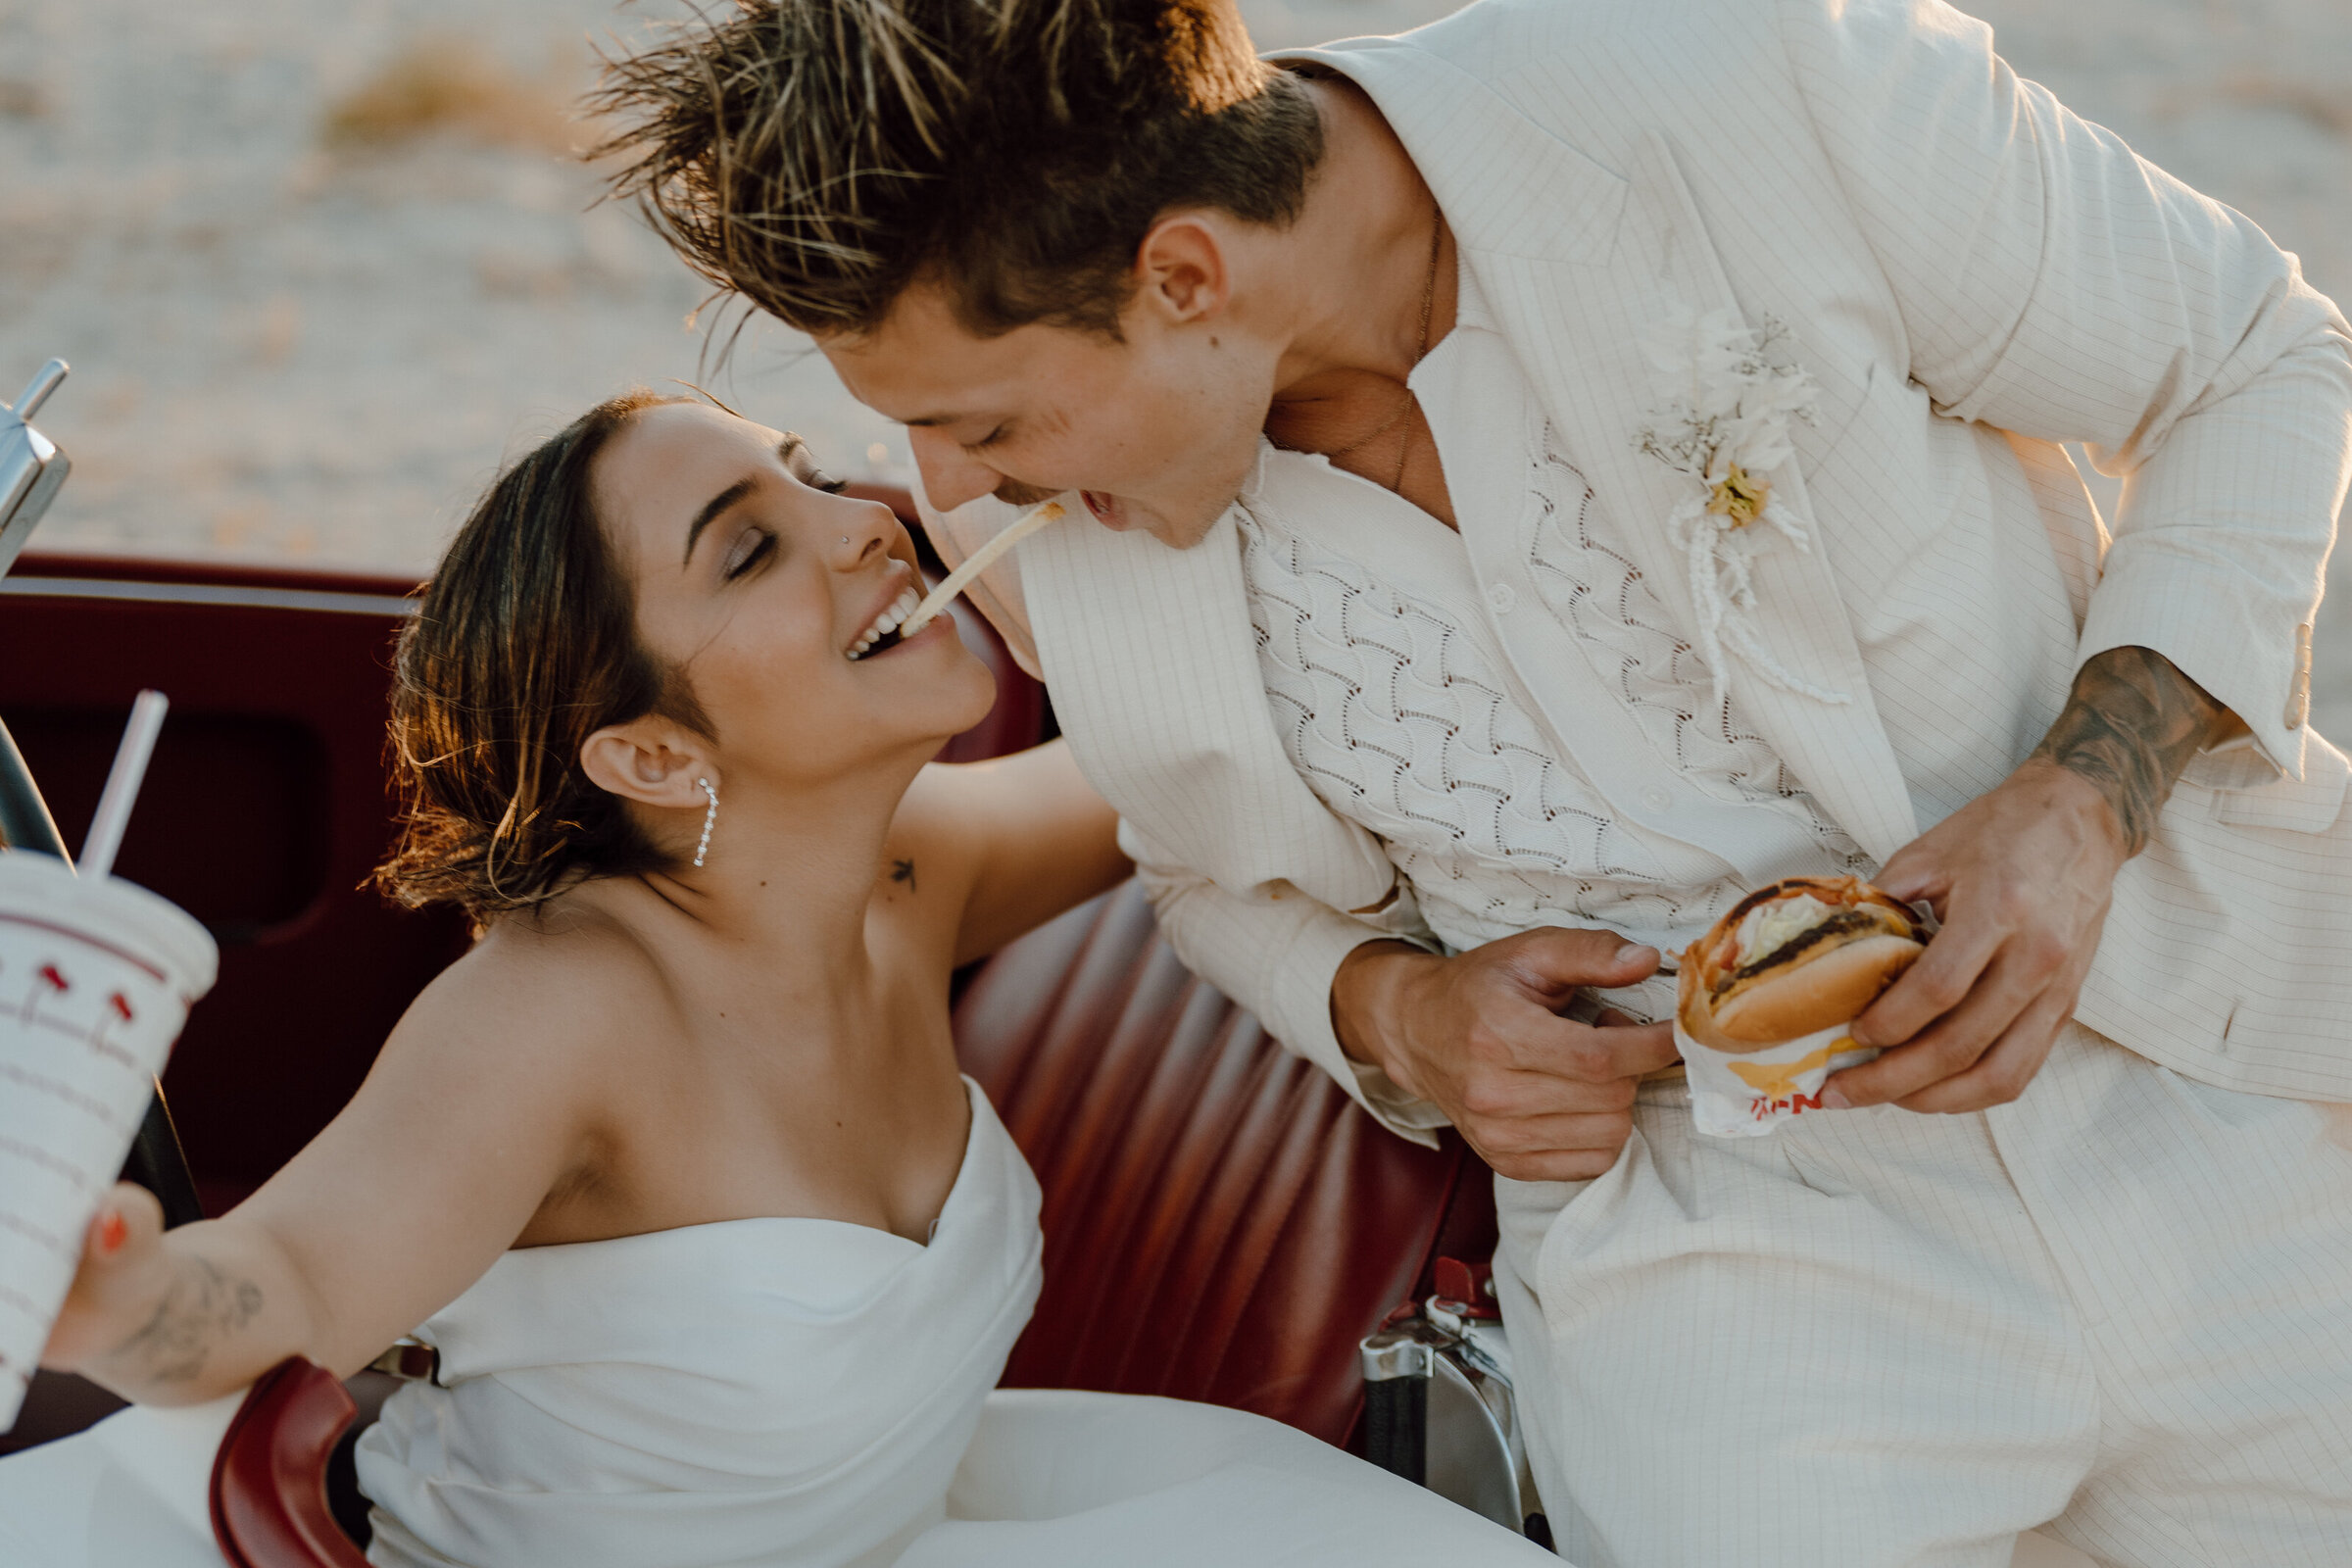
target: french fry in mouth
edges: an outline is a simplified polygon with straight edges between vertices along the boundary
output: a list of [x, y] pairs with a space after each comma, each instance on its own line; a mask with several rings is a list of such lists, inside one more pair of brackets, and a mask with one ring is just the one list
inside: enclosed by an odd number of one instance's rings
[[1064, 507], [1058, 501], [1050, 501], [1027, 513], [977, 550], [934, 588], [899, 627], [902, 640], [921, 630], [980, 574], [1025, 538], [1067, 514]]

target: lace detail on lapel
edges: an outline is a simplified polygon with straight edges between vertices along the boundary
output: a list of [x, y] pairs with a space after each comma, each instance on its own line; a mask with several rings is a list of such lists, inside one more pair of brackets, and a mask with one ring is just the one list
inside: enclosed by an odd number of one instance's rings
[[1725, 801], [1769, 802], [1801, 815], [1834, 869], [1865, 875], [1876, 862], [1825, 814], [1762, 736], [1740, 719], [1736, 704], [1717, 685], [1700, 652], [1671, 628], [1669, 617], [1639, 567], [1607, 541], [1592, 486], [1561, 449], [1554, 428], [1545, 420], [1537, 452], [1531, 453], [1528, 484], [1535, 503], [1525, 536], [1527, 564], [1546, 607], [1572, 635], [1603, 655], [1595, 662], [1612, 696], [1628, 710], [1660, 755], [1699, 787]]
[[[1429, 927], [1457, 951], [1541, 924], [1599, 924], [1674, 948], [1689, 942], [1744, 892], [1734, 878], [1693, 872], [1712, 857], [1656, 840], [1620, 816], [1515, 698], [1485, 644], [1439, 596], [1407, 592], [1347, 557], [1286, 529], [1274, 515], [1251, 515], [1240, 523], [1243, 569], [1262, 682], [1277, 735], [1292, 765], [1329, 808], [1374, 833], [1412, 887]], [[1760, 738], [1706, 702], [1711, 682], [1691, 647], [1675, 637], [1638, 569], [1599, 535], [1590, 486], [1549, 444], [1528, 478], [1547, 612], [1602, 649], [1608, 699], [1626, 703], [1664, 757], [1726, 800], [1766, 800], [1812, 830], [1823, 873], [1870, 865], [1866, 855], [1822, 816]]]
[[1605, 923], [1642, 932], [1675, 929], [1713, 913], [1690, 914], [1660, 860], [1573, 768], [1551, 755], [1537, 723], [1508, 697], [1478, 645], [1443, 609], [1390, 589], [1357, 564], [1259, 523], [1243, 525], [1244, 561], [1267, 699], [1287, 756], [1324, 804], [1378, 835], [1401, 873], [1411, 881], [1431, 928], [1458, 950], [1542, 923]]

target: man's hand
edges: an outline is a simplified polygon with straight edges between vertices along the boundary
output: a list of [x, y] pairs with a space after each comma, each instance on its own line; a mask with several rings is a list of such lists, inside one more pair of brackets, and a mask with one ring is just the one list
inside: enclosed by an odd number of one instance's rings
[[1333, 1019], [1342, 1046], [1352, 1057], [1381, 1067], [1400, 1089], [1436, 1103], [1497, 1173], [1521, 1181], [1567, 1181], [1597, 1177], [1614, 1162], [1628, 1136], [1638, 1078], [1678, 1060], [1669, 1024], [1636, 1025], [1621, 1014], [1605, 1013], [1595, 1026], [1559, 1017], [1579, 986], [1610, 988], [1635, 984], [1657, 970], [1659, 954], [1604, 931], [1545, 928], [1530, 930], [1446, 958], [1398, 942], [1369, 942], [1345, 958], [1332, 984]]
[[2034, 754], [2004, 782], [1895, 854], [1877, 877], [1878, 887], [1904, 903], [1927, 899], [1943, 924], [1922, 957], [1858, 1019], [1851, 1034], [1859, 1043], [1890, 1048], [1878, 1060], [1834, 1075], [1825, 1087], [1825, 1103], [1857, 1105], [1893, 1102], [1918, 1111], [1965, 1112], [2017, 1099], [2039, 1068], [2072, 1011], [2095, 953], [2117, 873], [2146, 843], [2172, 787], [2196, 751], [2243, 730], [2241, 722], [2161, 656], [2142, 648], [2122, 648], [2094, 657], [2079, 672], [2068, 706]]
[[1968, 1111], [2016, 1099], [2036, 1072], [2073, 1008], [2102, 929], [2115, 876], [2129, 854], [2116, 817], [2095, 786], [2057, 763], [2035, 757], [2004, 782], [1903, 849], [1883, 869], [1876, 884], [1898, 901], [1929, 901], [1944, 923], [1921, 958], [1857, 1020], [1851, 1032], [1858, 1044], [1894, 1046], [1876, 1061], [1832, 1076], [1824, 1102], [1861, 1105], [1891, 1102], [1918, 1111]]

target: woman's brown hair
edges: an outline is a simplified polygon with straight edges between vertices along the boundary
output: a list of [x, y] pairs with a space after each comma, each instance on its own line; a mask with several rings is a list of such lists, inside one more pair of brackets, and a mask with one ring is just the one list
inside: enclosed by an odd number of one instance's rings
[[1141, 240], [1167, 211], [1213, 209], [1258, 224], [1285, 225], [1298, 216], [1323, 144], [1319, 111], [1297, 77], [1258, 62], [1233, 0], [740, 0], [637, 57], [613, 60], [591, 107], [620, 126], [598, 153], [625, 160], [612, 181], [705, 278], [816, 336], [872, 330], [910, 282], [938, 277], [967, 329], [990, 335], [1037, 320], [1116, 336]]
[[580, 747], [597, 729], [658, 712], [708, 736], [711, 730], [686, 680], [645, 649], [637, 630], [634, 591], [596, 513], [591, 467], [607, 443], [645, 408], [680, 400], [636, 391], [599, 405], [504, 471], [478, 502], [444, 556], [398, 646], [389, 743], [405, 807], [400, 842], [376, 874], [377, 885], [404, 906], [456, 903], [477, 920], [538, 904], [583, 879], [655, 869], [667, 862], [617, 799], [589, 780], [579, 764]]

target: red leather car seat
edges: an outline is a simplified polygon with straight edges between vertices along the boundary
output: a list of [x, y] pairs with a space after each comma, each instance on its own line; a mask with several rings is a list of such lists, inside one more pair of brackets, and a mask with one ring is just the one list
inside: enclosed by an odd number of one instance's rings
[[1190, 974], [1158, 936], [1148, 902], [1132, 882], [1029, 935], [989, 961], [965, 989], [954, 1015], [959, 1054], [1029, 1158], [1044, 1190], [1045, 1291], [1031, 1325], [1012, 1352], [1004, 1383], [1172, 1396], [1251, 1410], [1345, 1445], [1361, 1405], [1356, 1346], [1403, 1297], [1422, 1294], [1438, 1250], [1483, 1258], [1492, 1249], [1492, 1192], [1487, 1168], [1452, 1136], [1432, 1151], [1384, 1132], [1322, 1072], [1272, 1042], [1252, 1016]]

